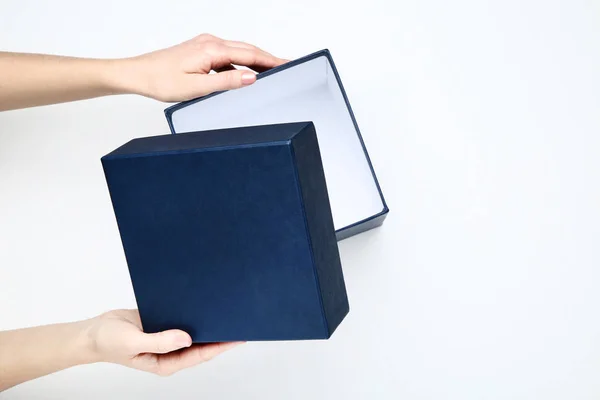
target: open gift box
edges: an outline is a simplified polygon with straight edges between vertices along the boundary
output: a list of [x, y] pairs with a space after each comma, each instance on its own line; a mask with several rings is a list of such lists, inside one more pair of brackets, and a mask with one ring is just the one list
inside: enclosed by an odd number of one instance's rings
[[172, 134], [135, 139], [101, 158], [143, 326], [145, 333], [179, 328], [187, 331], [196, 343], [234, 341], [328, 339], [350, 310], [336, 241], [381, 225], [388, 210], [341, 81], [329, 52], [324, 50], [259, 74], [254, 85], [232, 91], [221, 92], [175, 105], [165, 110]]
[[171, 106], [164, 111], [173, 134], [195, 131], [305, 121], [312, 121], [315, 125], [323, 163], [337, 238], [342, 239], [381, 225], [389, 211], [387, 206], [339, 75], [329, 51], [323, 50], [259, 74], [255, 83], [247, 87], [230, 91], [218, 92], [196, 99]]

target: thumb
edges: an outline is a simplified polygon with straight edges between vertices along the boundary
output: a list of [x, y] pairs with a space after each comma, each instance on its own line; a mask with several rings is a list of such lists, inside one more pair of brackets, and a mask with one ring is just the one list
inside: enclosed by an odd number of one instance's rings
[[199, 83], [199, 90], [205, 93], [210, 93], [220, 91], [240, 88], [251, 84], [256, 81], [256, 75], [254, 72], [246, 70], [230, 70], [213, 74], [203, 75], [200, 76], [201, 80]]
[[138, 341], [136, 347], [137, 353], [153, 353], [162, 354], [171, 352], [183, 348], [190, 347], [192, 344], [192, 340], [189, 334], [180, 330], [169, 330], [161, 332], [149, 334], [143, 334]]

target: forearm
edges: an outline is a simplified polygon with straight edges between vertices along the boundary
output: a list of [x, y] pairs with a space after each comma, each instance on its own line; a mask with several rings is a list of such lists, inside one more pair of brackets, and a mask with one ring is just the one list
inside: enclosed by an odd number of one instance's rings
[[134, 75], [133, 70], [134, 59], [107, 60], [66, 57], [36, 54], [29, 54], [0, 52], [0, 111], [73, 101], [114, 94], [131, 93], [136, 91], [132, 81]]
[[59, 324], [9, 331], [0, 332], [0, 392], [23, 382], [80, 364], [95, 362], [93, 347], [89, 335], [89, 324], [87, 320], [78, 322]]

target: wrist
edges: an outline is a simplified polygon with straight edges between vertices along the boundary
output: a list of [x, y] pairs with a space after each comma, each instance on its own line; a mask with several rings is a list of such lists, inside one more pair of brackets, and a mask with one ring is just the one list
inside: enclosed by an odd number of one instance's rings
[[94, 363], [102, 361], [96, 345], [96, 338], [94, 318], [85, 320], [72, 323], [73, 331], [73, 336], [71, 350], [72, 358], [77, 365]]
[[117, 59], [102, 60], [103, 64], [101, 67], [101, 78], [103, 86], [112, 94], [134, 94], [147, 96], [148, 94], [144, 84], [144, 72], [140, 62], [137, 57]]

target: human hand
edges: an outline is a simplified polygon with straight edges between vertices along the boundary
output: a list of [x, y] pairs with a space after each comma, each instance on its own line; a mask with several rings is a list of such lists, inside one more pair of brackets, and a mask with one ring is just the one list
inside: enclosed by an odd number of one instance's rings
[[193, 345], [191, 337], [186, 332], [179, 330], [170, 330], [158, 333], [149, 334], [143, 333], [138, 310], [114, 310], [106, 313], [85, 322], [89, 325], [87, 330], [91, 345], [92, 357], [97, 361], [110, 362], [153, 373], [163, 376], [168, 376], [178, 371], [210, 360], [221, 353], [234, 347], [241, 343], [220, 343], [201, 345]]
[[[120, 73], [115, 75], [121, 80], [118, 85], [125, 93], [130, 92], [167, 102], [188, 100], [217, 91], [240, 88], [254, 83], [256, 79], [255, 73], [244, 69], [240, 70], [235, 69], [234, 65], [245, 66], [257, 72], [261, 72], [282, 64], [288, 61], [272, 55], [252, 45], [243, 42], [224, 40], [208, 34], [203, 34], [178, 45], [121, 61], [119, 68]], [[218, 73], [210, 74], [211, 70]]]
[[167, 102], [188, 100], [217, 91], [239, 88], [254, 83], [256, 79], [254, 72], [246, 70], [236, 70], [235, 65], [248, 67], [257, 72], [263, 71], [287, 62], [247, 43], [224, 40], [205, 33], [178, 45], [135, 57], [120, 59], [90, 59], [34, 54], [0, 52], [0, 75], [3, 79], [0, 88], [0, 111], [60, 103], [118, 94], [137, 94]]

